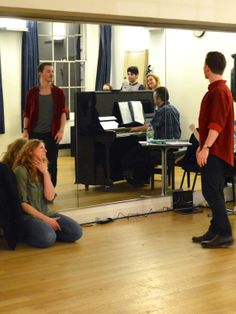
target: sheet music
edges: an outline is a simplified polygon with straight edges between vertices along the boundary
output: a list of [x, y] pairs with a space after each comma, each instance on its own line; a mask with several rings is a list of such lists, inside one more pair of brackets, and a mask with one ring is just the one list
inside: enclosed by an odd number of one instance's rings
[[118, 119], [114, 116], [101, 116], [100, 118], [99, 116], [99, 121], [115, 121]]
[[144, 119], [143, 107], [141, 101], [131, 101], [132, 107], [133, 107], [134, 119], [135, 122], [140, 122], [138, 123], [144, 124], [145, 120]]
[[127, 124], [133, 122], [132, 120], [131, 113], [129, 109], [128, 102], [118, 102], [119, 107], [123, 123], [123, 124]]
[[118, 127], [118, 123], [115, 121], [101, 121], [100, 123], [104, 130], [117, 129]]
[[[129, 102], [118, 102], [119, 107], [123, 123], [124, 124], [125, 124], [133, 122], [138, 122], [142, 124], [144, 124], [145, 121], [143, 111], [143, 107], [141, 102], [139, 101], [131, 101]], [[129, 107], [129, 103], [132, 107], [132, 113]], [[132, 120], [132, 116], [133, 114], [133, 118]]]

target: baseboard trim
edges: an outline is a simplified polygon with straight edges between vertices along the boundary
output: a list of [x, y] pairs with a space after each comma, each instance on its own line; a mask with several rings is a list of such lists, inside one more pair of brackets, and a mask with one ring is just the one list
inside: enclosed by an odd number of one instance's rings
[[[126, 201], [122, 201], [118, 202], [83, 208], [72, 208], [65, 210], [65, 214], [73, 218], [77, 221], [82, 224], [89, 223], [93, 223], [99, 220], [103, 220], [109, 218], [115, 219], [122, 218], [128, 218], [133, 216], [142, 215], [147, 215], [151, 213], [156, 213], [165, 212], [172, 209], [172, 196], [156, 197], [147, 197], [143, 196], [145, 197]], [[205, 201], [201, 191], [195, 191], [193, 194], [193, 201], [196, 206], [202, 205]], [[227, 186], [224, 191], [226, 201], [231, 201], [233, 197], [232, 196], [232, 187]]]

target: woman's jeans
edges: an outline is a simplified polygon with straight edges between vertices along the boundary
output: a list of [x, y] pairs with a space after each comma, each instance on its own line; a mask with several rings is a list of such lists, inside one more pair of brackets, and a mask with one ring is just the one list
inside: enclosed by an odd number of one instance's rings
[[61, 227], [61, 231], [56, 231], [47, 223], [40, 219], [34, 217], [30, 215], [24, 215], [24, 220], [23, 224], [24, 228], [24, 234], [23, 241], [34, 247], [41, 248], [46, 248], [52, 246], [56, 241], [65, 242], [73, 242], [81, 238], [82, 234], [82, 229], [80, 225], [74, 220], [67, 216], [57, 213], [49, 216], [54, 218], [59, 217], [61, 218], [57, 221]]

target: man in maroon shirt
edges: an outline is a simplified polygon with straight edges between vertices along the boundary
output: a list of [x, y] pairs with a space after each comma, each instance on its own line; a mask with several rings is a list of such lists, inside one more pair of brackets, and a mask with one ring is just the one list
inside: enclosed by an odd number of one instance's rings
[[36, 138], [44, 141], [47, 152], [47, 157], [49, 162], [48, 169], [51, 175], [51, 179], [54, 186], [56, 186], [57, 180], [57, 168], [58, 146], [63, 137], [64, 130], [66, 119], [67, 108], [65, 102], [65, 98], [63, 90], [53, 84], [54, 76], [54, 71], [51, 63], [46, 62], [40, 64], [38, 68], [40, 82], [39, 86], [35, 86], [29, 90], [24, 110], [24, 127], [23, 136], [32, 139]]
[[225, 56], [219, 52], [214, 51], [208, 53], [205, 60], [204, 69], [205, 78], [209, 80], [208, 91], [203, 98], [199, 116], [199, 122], [200, 144], [196, 155], [198, 164], [201, 168], [202, 188], [203, 195], [211, 208], [212, 214], [212, 218], [209, 229], [204, 235], [197, 237], [193, 237], [192, 241], [196, 243], [201, 243], [202, 247], [207, 248], [211, 248], [226, 247], [230, 246], [233, 242], [232, 232], [225, 205], [224, 195], [223, 191], [225, 182], [225, 176], [231, 174], [234, 166], [234, 118], [233, 99], [230, 91], [222, 77], [226, 64]]

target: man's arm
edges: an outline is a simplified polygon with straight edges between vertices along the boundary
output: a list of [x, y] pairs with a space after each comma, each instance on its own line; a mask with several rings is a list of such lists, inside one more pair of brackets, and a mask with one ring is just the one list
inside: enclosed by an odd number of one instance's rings
[[28, 126], [29, 124], [29, 118], [25, 117], [24, 116], [23, 125], [23, 137], [25, 138], [29, 138]]
[[146, 132], [148, 127], [148, 125], [146, 122], [145, 124], [140, 126], [134, 127], [133, 126], [130, 130], [130, 132], [137, 132], [141, 131]]
[[200, 167], [202, 167], [207, 164], [207, 160], [209, 155], [209, 150], [212, 146], [216, 140], [219, 134], [216, 130], [210, 129], [207, 137], [205, 143], [202, 143], [201, 148], [199, 147], [196, 154], [197, 162]]

